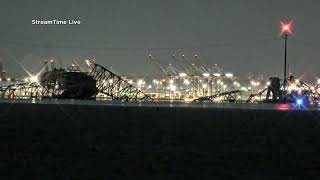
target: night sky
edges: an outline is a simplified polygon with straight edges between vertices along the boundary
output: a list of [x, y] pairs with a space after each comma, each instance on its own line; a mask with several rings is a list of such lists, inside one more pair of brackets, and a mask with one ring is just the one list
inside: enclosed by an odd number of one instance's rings
[[[20, 62], [30, 70], [34, 72], [40, 70], [42, 60], [52, 56], [65, 66], [74, 61], [80, 61], [87, 58], [95, 58], [96, 62], [109, 67], [112, 66], [117, 73], [138, 76], [147, 76], [159, 70], [148, 58], [148, 54], [152, 53], [163, 65], [173, 61], [171, 56], [174, 52], [177, 56], [183, 54], [192, 59], [194, 54], [198, 54], [202, 62], [209, 65], [218, 64], [228, 71], [238, 75], [245, 76], [251, 71], [256, 77], [260, 74], [282, 76], [283, 60], [283, 40], [279, 36], [279, 20], [294, 20], [295, 24], [294, 37], [290, 37], [289, 44], [288, 60], [292, 71], [300, 77], [310, 79], [320, 75], [319, 69], [320, 65], [320, 51], [319, 43], [320, 21], [319, 0], [226, 0], [222, 1], [214, 0], [157, 0], [144, 0], [70, 1], [38, 1], [34, 0], [24, 1], [2, 0], [0, 7], [0, 56], [8, 73], [13, 74], [18, 72], [23, 75], [23, 71], [16, 62]], [[81, 25], [46, 25], [38, 26], [30, 24], [32, 19], [39, 20], [67, 20], [72, 19], [81, 21]]]

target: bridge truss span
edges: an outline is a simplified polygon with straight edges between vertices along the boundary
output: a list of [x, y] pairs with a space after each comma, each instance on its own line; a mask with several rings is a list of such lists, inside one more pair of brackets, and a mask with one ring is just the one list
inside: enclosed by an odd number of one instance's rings
[[96, 81], [96, 86], [100, 93], [104, 94], [111, 98], [111, 99], [118, 100], [134, 101], [139, 100], [151, 100], [151, 97], [146, 94], [131, 84], [129, 83], [121, 77], [112, 72], [106, 68], [98, 64], [94, 64], [92, 69], [89, 73], [89, 75], [93, 77]]

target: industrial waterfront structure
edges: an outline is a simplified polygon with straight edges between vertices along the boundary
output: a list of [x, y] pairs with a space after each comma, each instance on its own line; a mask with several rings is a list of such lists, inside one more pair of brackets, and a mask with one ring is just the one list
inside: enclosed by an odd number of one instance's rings
[[[146, 79], [133, 78], [117, 75], [110, 70], [90, 60], [85, 60], [86, 68], [82, 68], [78, 65], [73, 64], [65, 68], [62, 67], [56, 68], [53, 60], [50, 61], [50, 66], [45, 60], [43, 70], [37, 75], [22, 79], [14, 78], [9, 78], [1, 80], [0, 93], [0, 98], [17, 99], [37, 98], [70, 99], [87, 99], [106, 100], [129, 101], [173, 101], [196, 102], [236, 102], [259, 103], [276, 103], [283, 102], [283, 91], [286, 91], [286, 99], [285, 103], [294, 103], [298, 100], [302, 100], [311, 104], [318, 104], [320, 95], [319, 81], [314, 85], [310, 85], [294, 78], [292, 75], [286, 80], [285, 86], [278, 77], [272, 77], [267, 80], [244, 80], [231, 73], [227, 73], [215, 63], [211, 68], [202, 64], [186, 60], [186, 56], [182, 54], [180, 62], [186, 62], [184, 66], [177, 67], [172, 64], [168, 64], [168, 66], [163, 66], [155, 57], [150, 54], [149, 57], [151, 61], [155, 63], [163, 75], [157, 78], [144, 78]], [[176, 55], [172, 56], [177, 59]]]

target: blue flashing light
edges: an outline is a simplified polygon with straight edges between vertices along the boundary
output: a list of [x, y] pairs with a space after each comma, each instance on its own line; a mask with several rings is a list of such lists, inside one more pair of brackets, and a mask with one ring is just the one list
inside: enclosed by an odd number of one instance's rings
[[303, 105], [303, 100], [301, 99], [297, 99], [296, 102], [296, 104], [300, 106]]

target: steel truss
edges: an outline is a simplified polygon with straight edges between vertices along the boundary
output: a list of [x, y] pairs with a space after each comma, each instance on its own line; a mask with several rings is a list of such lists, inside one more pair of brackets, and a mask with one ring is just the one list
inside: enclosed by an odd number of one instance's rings
[[0, 97], [3, 98], [14, 99], [21, 98], [19, 99], [30, 98], [38, 98], [45, 97], [47, 94], [45, 90], [37, 83], [33, 82], [35, 83], [22, 83], [5, 86], [0, 87]]
[[201, 101], [199, 102], [208, 101], [213, 101], [214, 99], [223, 97], [222, 101], [232, 102], [236, 102], [238, 100], [237, 97], [238, 94], [241, 94], [242, 91], [240, 90], [235, 90], [233, 91], [225, 92], [216, 94], [209, 96], [202, 97], [198, 99], [194, 100], [197, 101]]
[[106, 95], [112, 99], [119, 100], [124, 100], [128, 101], [133, 100], [133, 101], [140, 100], [151, 100], [151, 97], [144, 93], [140, 90], [129, 83], [128, 82], [104, 67], [98, 64], [94, 64], [93, 68], [89, 74], [91, 76], [97, 81], [96, 84], [97, 89], [98, 88], [99, 92]]
[[[262, 97], [264, 93], [269, 89], [267, 88], [264, 89], [255, 94], [250, 94], [250, 95], [246, 101], [247, 103], [252, 102], [252, 103], [255, 102], [259, 102], [257, 103], [263, 102]], [[258, 97], [259, 97], [259, 99], [255, 98]]]

